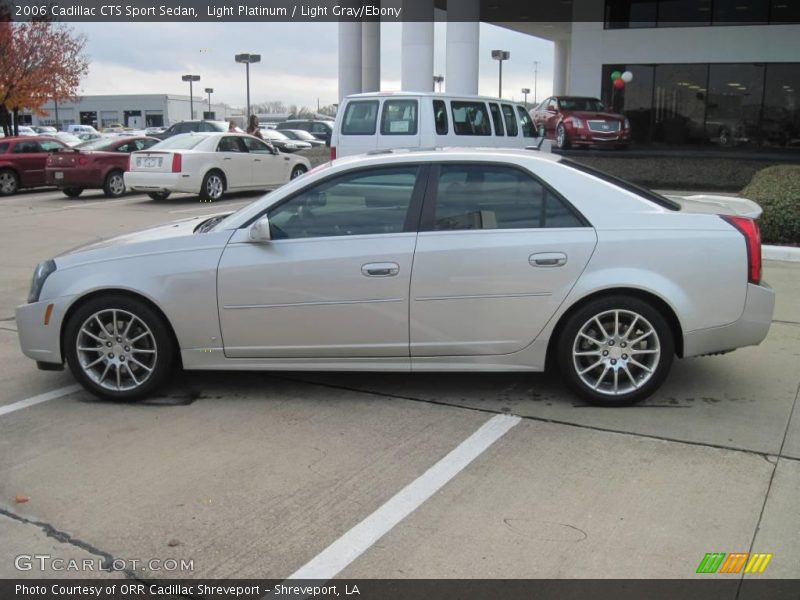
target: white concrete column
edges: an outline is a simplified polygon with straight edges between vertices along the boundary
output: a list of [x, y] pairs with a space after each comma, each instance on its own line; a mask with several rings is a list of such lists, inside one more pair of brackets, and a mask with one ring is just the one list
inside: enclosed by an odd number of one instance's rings
[[570, 39], [554, 41], [554, 61], [553, 84], [553, 95], [563, 95], [567, 93], [567, 72], [569, 61]]
[[403, 0], [403, 10], [405, 18], [414, 18], [414, 21], [404, 21], [402, 25], [401, 62], [401, 90], [406, 91], [415, 91], [428, 92], [433, 91], [434, 43], [434, 11], [433, 0]]
[[448, 2], [447, 15], [448, 19], [446, 37], [446, 63], [445, 86], [448, 93], [477, 95], [478, 91], [479, 71], [479, 34], [480, 0], [460, 0]]
[[381, 36], [380, 21], [364, 21], [362, 25], [362, 79], [361, 84], [363, 92], [367, 92], [380, 91], [380, 61], [381, 57], [380, 42]]
[[347, 95], [362, 92], [362, 24], [358, 22], [339, 21], [338, 26], [338, 71], [339, 103]]

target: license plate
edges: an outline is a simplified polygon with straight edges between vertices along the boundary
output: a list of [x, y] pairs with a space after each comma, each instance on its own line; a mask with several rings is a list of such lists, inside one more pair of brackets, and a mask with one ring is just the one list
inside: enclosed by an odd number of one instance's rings
[[162, 157], [143, 157], [137, 158], [137, 167], [146, 168], [160, 168], [162, 163]]
[[55, 172], [54, 175], [55, 179], [59, 179], [60, 180], [64, 178], [64, 173], [62, 172]]

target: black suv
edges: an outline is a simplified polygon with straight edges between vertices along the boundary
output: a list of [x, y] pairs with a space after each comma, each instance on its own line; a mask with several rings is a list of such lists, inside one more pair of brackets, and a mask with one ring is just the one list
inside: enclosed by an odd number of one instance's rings
[[227, 132], [229, 127], [228, 123], [221, 121], [213, 121], [193, 120], [191, 121], [184, 121], [174, 124], [162, 133], [152, 135], [151, 137], [163, 140], [178, 134], [197, 132], [206, 132], [210, 133], [219, 132]]
[[329, 147], [331, 139], [334, 121], [317, 120], [293, 119], [295, 120], [288, 120], [277, 125], [277, 131], [294, 129], [307, 131], [312, 134], [317, 139], [325, 141]]

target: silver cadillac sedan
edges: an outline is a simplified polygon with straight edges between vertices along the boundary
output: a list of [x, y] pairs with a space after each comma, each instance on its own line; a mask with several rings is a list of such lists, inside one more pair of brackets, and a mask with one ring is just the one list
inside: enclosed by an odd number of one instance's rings
[[748, 200], [711, 196], [667, 198], [556, 156], [523, 150], [454, 150], [385, 152], [337, 160], [317, 168], [235, 213], [178, 222], [96, 243], [43, 262], [35, 270], [28, 302], [15, 310], [22, 351], [44, 369], [68, 367], [85, 388], [103, 398], [127, 400], [145, 397], [162, 385], [174, 369], [397, 371], [540, 371], [552, 365], [560, 370], [567, 385], [588, 402], [609, 407], [630, 404], [651, 396], [667, 377], [673, 358], [726, 352], [764, 340], [773, 315], [774, 293], [761, 279], [760, 208]]

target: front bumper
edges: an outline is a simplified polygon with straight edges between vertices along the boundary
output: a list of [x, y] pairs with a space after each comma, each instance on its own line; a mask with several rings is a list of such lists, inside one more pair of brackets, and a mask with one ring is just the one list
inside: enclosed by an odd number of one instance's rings
[[[65, 314], [71, 303], [72, 296], [67, 296], [18, 306], [15, 311], [15, 315], [20, 346], [24, 355], [41, 363], [48, 363], [59, 364], [63, 363], [63, 357], [61, 353], [60, 334]], [[53, 309], [48, 324], [43, 324], [47, 308], [52, 303]]]
[[692, 331], [684, 334], [684, 357], [696, 356], [729, 351], [740, 347], [758, 345], [766, 338], [772, 321], [775, 299], [775, 291], [763, 282], [759, 285], [748, 284], [745, 306], [742, 314], [737, 321], [724, 326]]

